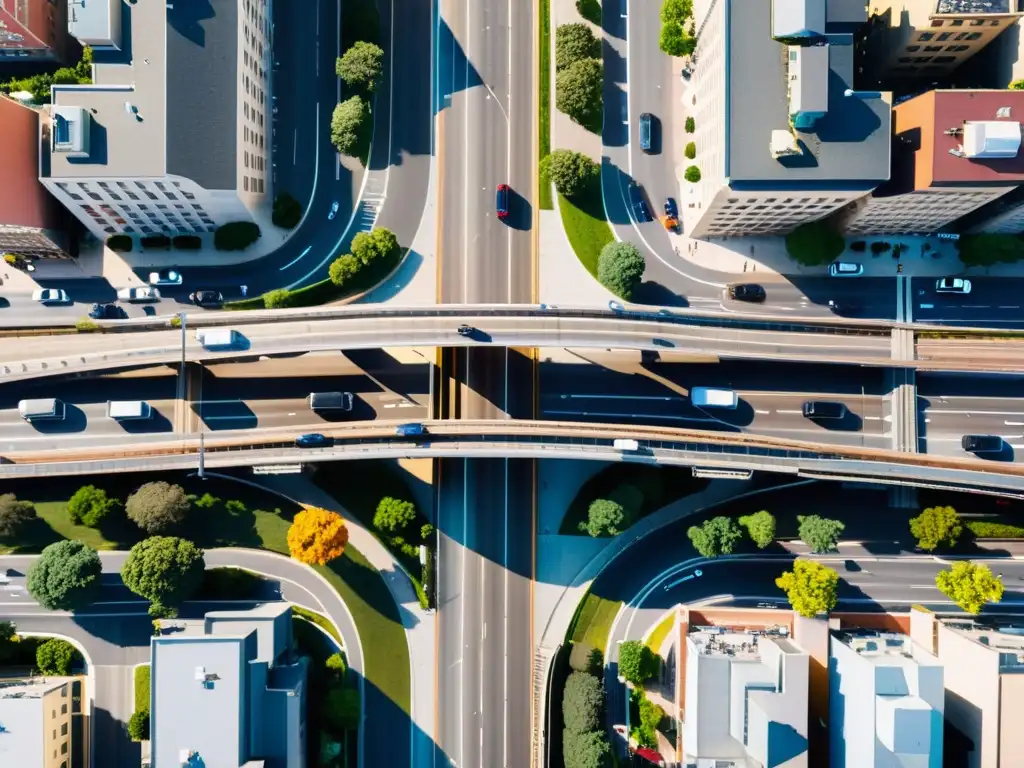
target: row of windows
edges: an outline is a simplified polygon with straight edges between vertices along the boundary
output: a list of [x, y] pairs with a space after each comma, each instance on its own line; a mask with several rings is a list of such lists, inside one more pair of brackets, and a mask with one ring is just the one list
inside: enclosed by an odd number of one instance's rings
[[254, 153], [250, 155], [250, 154], [247, 150], [244, 154], [244, 164], [246, 168], [251, 168], [254, 170], [265, 171], [265, 160], [263, 156]]
[[[953, 45], [944, 47], [947, 52], [961, 52], [969, 50], [971, 46], [965, 45]], [[941, 52], [944, 48], [942, 45], [930, 45], [924, 47], [924, 52], [929, 53]], [[920, 45], [910, 45], [905, 48], [908, 53], [915, 53], [922, 49]]]
[[[744, 203], [748, 205], [771, 204], [779, 202], [778, 198], [748, 198], [742, 200], [738, 198], [730, 198], [726, 201], [730, 204]], [[842, 204], [846, 202], [846, 198], [825, 198], [805, 199], [801, 198], [799, 203], [811, 203], [818, 205], [827, 203]], [[794, 198], [783, 198], [781, 202], [785, 204], [789, 204], [794, 202]]]
[[937, 35], [930, 32], [921, 32], [917, 38], [917, 42], [927, 42], [933, 39], [939, 42], [948, 40], [952, 37], [955, 41], [964, 40], [972, 41], [980, 39], [983, 34], [976, 32], [972, 33], [966, 32], [957, 33], [955, 37], [953, 32], [944, 32]]
[[250, 182], [250, 177], [246, 176], [243, 179], [243, 191], [259, 194], [264, 193], [264, 179], [260, 178], [252, 177]]
[[[931, 19], [931, 27], [941, 27], [945, 26], [956, 27], [963, 26], [965, 20], [961, 19]], [[985, 26], [986, 22], [989, 26], [999, 26], [1001, 22], [998, 20], [972, 19], [969, 25], [975, 27]]]
[[[897, 61], [902, 64], [915, 63], [925, 63], [934, 61], [935, 64], [943, 64], [955, 62], [957, 57], [944, 55], [935, 57], [929, 56], [905, 57], [900, 57]], [[966, 49], [967, 45], [962, 47]]]
[[264, 146], [264, 139], [263, 134], [251, 129], [246, 125], [243, 126], [244, 136], [244, 141], [251, 144], [254, 147], [262, 150]]

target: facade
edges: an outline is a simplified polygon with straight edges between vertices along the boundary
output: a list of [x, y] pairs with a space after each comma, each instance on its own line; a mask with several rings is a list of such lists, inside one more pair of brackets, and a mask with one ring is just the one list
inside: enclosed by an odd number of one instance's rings
[[686, 208], [687, 228], [693, 237], [783, 234], [806, 222], [821, 219], [865, 195], [890, 177], [891, 94], [853, 92], [854, 54], [853, 33], [866, 19], [865, 5], [852, 0], [728, 0], [704, 0], [694, 4], [697, 39], [694, 74], [696, 163], [703, 177], [694, 190], [686, 181], [680, 198], [691, 201], [696, 211]]
[[291, 608], [281, 604], [268, 604], [250, 611], [210, 612], [197, 630], [151, 639], [151, 768], [180, 768], [186, 766], [225, 768], [264, 764], [269, 768], [303, 768], [306, 764], [306, 691], [307, 659], [292, 656]]
[[931, 80], [947, 75], [985, 47], [1010, 26], [1015, 25], [1022, 14], [1020, 0], [888, 0], [871, 3], [872, 13], [867, 62], [876, 64], [872, 74], [881, 78], [927, 78]]
[[40, 113], [11, 99], [0, 97], [0, 133], [3, 137], [0, 147], [0, 165], [4, 170], [4, 182], [0, 187], [0, 252], [39, 258], [59, 258], [67, 255], [63, 247], [66, 238], [58, 230], [60, 223], [60, 206], [38, 180], [40, 152], [39, 131]]
[[70, 25], [71, 33], [94, 48], [93, 85], [54, 85], [50, 119], [43, 125], [43, 138], [49, 148], [39, 173], [43, 184], [99, 239], [118, 233], [140, 236], [155, 234], [202, 234], [230, 221], [251, 220], [250, 210], [268, 204], [271, 192], [270, 0], [212, 0], [202, 9], [194, 4], [123, 3], [119, 0], [105, 0], [95, 5], [81, 5]]
[[35, 678], [20, 680], [0, 680], [0, 765], [21, 768], [69, 768], [72, 762], [72, 681], [68, 678]]
[[746, 768], [750, 765], [773, 766], [777, 768], [806, 768], [808, 764], [808, 655], [783, 634], [766, 631], [732, 632], [719, 627], [690, 632], [686, 636], [685, 698], [682, 739], [685, 765], [697, 768]]
[[1024, 154], [1021, 150], [1021, 117], [1024, 113], [1024, 92], [1004, 90], [935, 90], [914, 97], [894, 107], [893, 177], [870, 196], [854, 202], [843, 215], [848, 234], [888, 233], [931, 233], [1010, 192], [1024, 181]]
[[830, 765], [834, 768], [888, 768], [896, 765], [917, 768], [943, 768], [943, 715], [944, 703], [943, 668], [931, 654], [913, 644], [909, 636], [888, 632], [852, 630], [831, 632], [829, 668], [829, 706]]
[[65, 0], [0, 0], [0, 61], [66, 60], [68, 52], [67, 26], [69, 5]]

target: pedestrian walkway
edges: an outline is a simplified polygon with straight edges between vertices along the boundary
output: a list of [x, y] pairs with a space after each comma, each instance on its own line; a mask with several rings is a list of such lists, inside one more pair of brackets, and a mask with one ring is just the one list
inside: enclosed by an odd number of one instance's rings
[[607, 306], [608, 301], [617, 298], [589, 273], [577, 257], [569, 241], [562, 225], [560, 214], [557, 210], [541, 210], [539, 214], [540, 230], [540, 274], [539, 301], [546, 304], [563, 303], [577, 305]]

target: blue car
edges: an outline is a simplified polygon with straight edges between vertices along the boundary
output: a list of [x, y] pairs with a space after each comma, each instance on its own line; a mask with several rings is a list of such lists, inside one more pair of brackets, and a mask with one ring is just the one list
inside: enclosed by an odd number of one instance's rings
[[396, 435], [404, 437], [414, 437], [424, 435], [427, 431], [423, 424], [416, 423], [400, 424], [396, 429]]
[[334, 439], [319, 433], [308, 433], [299, 436], [295, 440], [296, 447], [303, 448], [311, 448], [328, 447], [333, 445]]

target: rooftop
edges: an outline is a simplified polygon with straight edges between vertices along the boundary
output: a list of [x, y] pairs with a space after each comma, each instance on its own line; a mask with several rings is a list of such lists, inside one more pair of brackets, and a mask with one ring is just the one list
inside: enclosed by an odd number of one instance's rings
[[959, 632], [976, 642], [1001, 654], [1001, 667], [1024, 669], [1024, 624], [1007, 621], [992, 620], [983, 622], [967, 620], [944, 620], [943, 625]]
[[747, 661], [756, 661], [760, 659], [759, 640], [769, 636], [787, 652], [799, 652], [788, 640], [788, 627], [780, 626], [767, 629], [751, 629], [740, 632], [727, 629], [723, 627], [695, 627], [689, 632], [688, 639], [701, 656], [724, 656]]
[[1016, 11], [1017, 0], [937, 0], [935, 7], [935, 13], [939, 14], [956, 15], [981, 14], [989, 15], [994, 14], [1004, 14]]
[[45, 753], [43, 746], [47, 735], [42, 700], [45, 694], [67, 683], [68, 678], [37, 678], [30, 680], [6, 680], [0, 683], [0, 765], [21, 768], [44, 768]]

